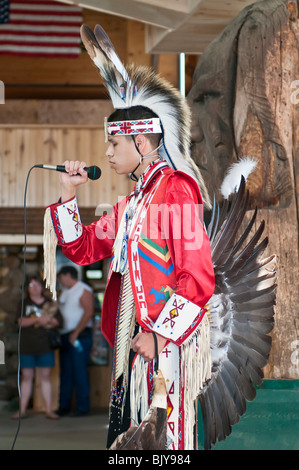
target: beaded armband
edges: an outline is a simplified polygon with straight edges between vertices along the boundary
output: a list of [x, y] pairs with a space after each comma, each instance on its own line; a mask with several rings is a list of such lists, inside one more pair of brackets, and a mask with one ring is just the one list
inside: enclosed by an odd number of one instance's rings
[[153, 327], [153, 331], [170, 340], [178, 345], [182, 345], [189, 337], [198, 326], [204, 316], [205, 310], [183, 297], [174, 293], [170, 298], [165, 305]]

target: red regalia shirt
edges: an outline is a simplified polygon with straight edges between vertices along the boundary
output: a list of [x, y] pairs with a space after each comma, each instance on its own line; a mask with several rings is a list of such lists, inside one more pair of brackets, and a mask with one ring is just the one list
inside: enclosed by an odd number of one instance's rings
[[[157, 162], [144, 175], [142, 204], [137, 220], [132, 228], [128, 242], [128, 260], [138, 322], [146, 331], [155, 331], [178, 345], [183, 344], [198, 326], [205, 312], [204, 308], [213, 293], [215, 282], [209, 240], [204, 227], [202, 199], [197, 185], [191, 177], [184, 173], [170, 169], [165, 162]], [[81, 265], [87, 265], [108, 257], [113, 261], [113, 248], [116, 236], [122, 236], [118, 231], [121, 219], [130, 198], [134, 196], [134, 190], [131, 195], [123, 199], [115, 205], [111, 214], [103, 216], [97, 221], [88, 226], [81, 224], [76, 198], [63, 203], [57, 203], [50, 206], [52, 220], [58, 242], [62, 247], [64, 255], [75, 263]], [[119, 298], [121, 274], [113, 272], [111, 262], [102, 310], [102, 330], [109, 343], [113, 347], [116, 315]]]

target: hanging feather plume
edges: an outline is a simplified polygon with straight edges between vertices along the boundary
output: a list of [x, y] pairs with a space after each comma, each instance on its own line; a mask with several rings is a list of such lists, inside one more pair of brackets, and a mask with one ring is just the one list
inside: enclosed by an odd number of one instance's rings
[[131, 65], [125, 67], [119, 58], [110, 40], [103, 29], [98, 24], [95, 28], [95, 35], [85, 24], [81, 28], [81, 37], [88, 53], [100, 72], [110, 96], [114, 109], [128, 109], [136, 106], [140, 106], [150, 109], [159, 117], [163, 131], [163, 146], [160, 155], [173, 169], [185, 172], [194, 178], [200, 189], [206, 208], [211, 209], [209, 196], [205, 184], [198, 168], [190, 155], [191, 133], [191, 112], [189, 107], [182, 97], [179, 91], [150, 68], [143, 66], [135, 67]]
[[154, 375], [153, 398], [150, 406], [140, 425], [132, 425], [128, 430], [117, 437], [109, 449], [110, 450], [166, 450], [167, 438], [167, 393], [165, 380], [161, 371], [159, 369]]
[[247, 182], [248, 176], [253, 172], [257, 165], [257, 161], [247, 156], [243, 156], [237, 163], [231, 165], [221, 185], [221, 193], [225, 199], [228, 199], [230, 195], [235, 193], [238, 189], [242, 175]]

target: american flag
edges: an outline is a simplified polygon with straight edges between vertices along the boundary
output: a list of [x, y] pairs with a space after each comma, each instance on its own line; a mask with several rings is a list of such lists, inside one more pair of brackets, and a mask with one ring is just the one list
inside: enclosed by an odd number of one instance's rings
[[74, 57], [78, 56], [81, 50], [80, 27], [82, 23], [82, 9], [79, 7], [65, 4], [50, 0], [0, 0], [0, 54], [31, 56]]

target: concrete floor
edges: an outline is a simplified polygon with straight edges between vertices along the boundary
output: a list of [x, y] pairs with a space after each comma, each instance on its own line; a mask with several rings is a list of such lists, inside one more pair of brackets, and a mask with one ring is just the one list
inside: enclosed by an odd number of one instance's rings
[[[21, 420], [20, 430], [14, 446], [14, 450], [105, 450], [106, 442], [108, 419], [108, 412], [95, 412], [85, 417], [72, 418], [67, 416], [56, 420], [47, 419], [44, 414], [36, 413], [29, 411], [27, 418]], [[18, 427], [18, 420], [11, 418], [13, 412], [8, 410], [4, 402], [0, 402], [0, 450], [11, 450]]]
[[[299, 381], [276, 381], [266, 380], [258, 391], [256, 399], [248, 405], [247, 412], [233, 428], [231, 435], [224, 441], [217, 443], [212, 450], [299, 450]], [[108, 428], [108, 410], [104, 412], [95, 412], [84, 418], [78, 418], [64, 417], [58, 420], [47, 420], [44, 415], [29, 411], [29, 417], [21, 421], [21, 427], [14, 448], [16, 450], [104, 450], [106, 445], [106, 439]], [[0, 401], [0, 450], [10, 450], [18, 427], [18, 421], [11, 419], [13, 411], [8, 409], [7, 403]], [[200, 425], [199, 428], [199, 444], [204, 437], [200, 435]]]

